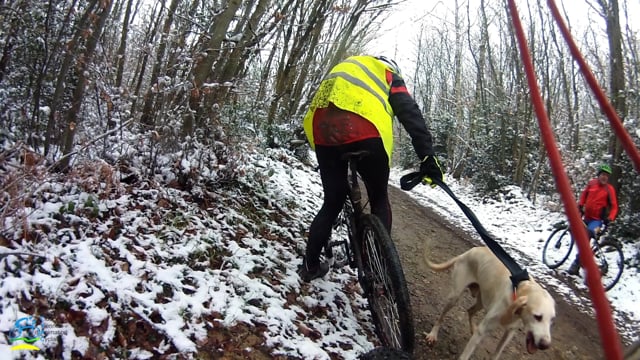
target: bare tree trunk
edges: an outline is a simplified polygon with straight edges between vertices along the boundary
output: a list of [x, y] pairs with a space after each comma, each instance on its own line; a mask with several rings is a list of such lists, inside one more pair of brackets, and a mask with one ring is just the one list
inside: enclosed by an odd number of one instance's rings
[[[0, 57], [0, 82], [1, 84], [7, 71], [11, 63], [14, 48], [18, 40], [17, 38], [22, 25], [18, 16], [14, 16], [12, 22], [8, 27], [8, 31], [5, 33], [0, 33], [2, 40], [0, 43], [3, 44], [2, 49], [2, 53]], [[17, 13], [27, 11], [28, 11], [29, 2], [19, 2], [14, 10], [11, 5], [6, 5], [8, 10], [12, 10]], [[5, 6], [3, 1], [0, 6]], [[4, 17], [2, 21], [6, 21]]]
[[538, 158], [536, 163], [537, 165], [532, 179], [531, 184], [527, 193], [527, 198], [531, 200], [535, 204], [538, 184], [540, 180], [540, 176], [546, 162], [547, 153], [545, 148], [542, 142], [539, 147]]
[[[294, 114], [301, 109], [305, 109], [308, 107], [308, 103], [312, 100], [309, 95], [307, 103], [303, 104], [301, 102], [303, 91], [308, 83], [307, 81], [309, 77], [313, 75], [309, 70], [317, 53], [315, 49], [320, 40], [322, 32], [322, 27], [316, 27], [311, 34], [311, 39], [309, 40], [308, 49], [304, 55], [304, 59], [300, 62], [299, 71], [297, 71], [297, 78], [294, 82], [294, 85], [290, 96], [291, 98], [289, 110], [289, 114]], [[295, 117], [291, 116], [292, 120]]]
[[[284, 41], [285, 47], [283, 47], [279, 62], [275, 87], [275, 94], [268, 109], [266, 143], [273, 147], [276, 143], [275, 135], [273, 129], [276, 122], [277, 110], [281, 104], [283, 98], [287, 98], [291, 90], [290, 85], [293, 81], [297, 66], [296, 65], [297, 61], [310, 38], [314, 28], [323, 26], [326, 16], [326, 12], [331, 2], [320, 0], [314, 0], [309, 13], [309, 6], [301, 3], [296, 4], [293, 11], [300, 13], [296, 16], [291, 16], [289, 28], [284, 32]], [[302, 14], [306, 15], [306, 27], [295, 27], [296, 23], [301, 18]], [[290, 49], [285, 46], [291, 41], [292, 43]], [[295, 35], [292, 31], [297, 28]]]
[[[75, 55], [74, 48], [80, 41], [83, 28], [82, 26], [78, 26], [70, 43], [63, 47], [65, 54], [60, 67], [58, 71], [55, 89], [50, 104], [50, 111], [47, 126], [44, 148], [44, 154], [47, 155], [49, 153], [51, 141], [54, 136], [58, 140], [57, 132], [58, 108], [61, 102], [70, 69]], [[92, 0], [87, 6], [87, 10], [80, 19], [79, 24], [86, 24], [88, 20], [89, 15], [96, 4], [98, 0]], [[75, 10], [76, 4], [75, 1], [69, 8], [67, 19], [68, 20], [71, 12]]]
[[[564, 43], [559, 42], [555, 31], [550, 31], [551, 38], [556, 50], [556, 59], [558, 63], [556, 67], [559, 77], [561, 89], [560, 90], [565, 105], [562, 107], [566, 113], [567, 121], [567, 126], [553, 124], [557, 127], [565, 130], [568, 151], [566, 155], [571, 156], [577, 151], [580, 144], [580, 133], [578, 93], [576, 80], [575, 61], [569, 61], [568, 65], [565, 58]], [[570, 27], [569, 18], [565, 12], [565, 19]], [[569, 67], [570, 72], [567, 72], [567, 64]]]
[[122, 25], [122, 30], [119, 47], [117, 51], [117, 66], [115, 84], [116, 87], [120, 87], [122, 84], [122, 79], [124, 70], [124, 66], [126, 57], [126, 50], [127, 40], [129, 29], [130, 19], [133, 0], [127, 0], [125, 14]]
[[467, 39], [470, 52], [476, 66], [476, 83], [474, 99], [474, 107], [469, 118], [469, 129], [467, 137], [467, 144], [460, 159], [450, 172], [453, 178], [460, 179], [474, 150], [474, 142], [473, 140], [476, 135], [477, 127], [476, 117], [486, 118], [488, 106], [486, 96], [485, 68], [487, 65], [487, 56], [491, 49], [489, 41], [488, 28], [488, 22], [486, 12], [485, 1], [481, 0], [480, 5], [480, 24], [479, 28], [480, 32], [480, 39], [477, 47], [477, 55], [474, 48], [476, 44], [473, 43], [472, 39], [469, 9], [469, 3], [467, 3], [467, 19], [468, 23], [467, 30]]
[[[536, 31], [532, 24], [531, 33], [539, 33], [541, 49], [536, 54], [540, 54], [538, 60], [539, 67], [537, 73], [541, 80], [543, 92], [542, 96], [546, 99], [546, 108], [551, 118], [555, 110], [553, 106], [554, 103], [551, 97], [552, 93], [552, 87], [554, 83], [550, 78], [551, 68], [551, 60], [549, 54], [549, 45], [548, 32], [546, 28], [547, 20], [542, 10], [543, 6], [538, 6], [538, 15], [540, 22], [540, 30]], [[522, 105], [527, 110], [522, 112], [522, 118], [517, 118], [518, 123], [523, 123], [519, 127], [519, 140], [515, 141], [514, 146], [514, 158], [515, 166], [513, 176], [513, 181], [524, 189], [525, 171], [529, 158], [528, 141], [530, 141], [531, 128], [533, 127], [531, 123], [534, 117], [530, 110], [531, 106]]]
[[[251, 14], [247, 14], [242, 18], [249, 18], [246, 22], [239, 22], [234, 31], [234, 35], [243, 34], [239, 40], [228, 40], [234, 43], [230, 52], [226, 55], [221, 57], [214, 73], [218, 75], [218, 82], [223, 82], [230, 81], [239, 76], [244, 69], [248, 60], [250, 59], [254, 51], [253, 47], [257, 45], [262, 38], [276, 25], [274, 21], [270, 27], [264, 31], [259, 32], [259, 26], [267, 12], [270, 0], [259, 0]], [[212, 100], [215, 104], [223, 100], [227, 95], [229, 91], [229, 87], [220, 87], [216, 89], [216, 93]], [[253, 6], [253, 1], [251, 5], [245, 4], [247, 13]]]
[[204, 121], [205, 111], [202, 103], [204, 98], [202, 86], [212, 74], [212, 67], [220, 55], [221, 46], [229, 27], [242, 3], [242, 0], [229, 0], [226, 5], [225, 9], [212, 20], [212, 25], [204, 35], [208, 40], [203, 42], [206, 46], [202, 50], [205, 55], [197, 61], [192, 71], [193, 81], [193, 87], [189, 101], [190, 110], [194, 116], [185, 116], [183, 123], [183, 134], [187, 134], [193, 132], [194, 126], [198, 126]]
[[67, 125], [63, 140], [63, 157], [55, 167], [60, 170], [66, 169], [70, 162], [70, 155], [73, 148], [74, 138], [79, 121], [78, 114], [84, 99], [85, 90], [88, 80], [88, 68], [93, 58], [98, 42], [107, 19], [110, 13], [112, 1], [107, 0], [100, 2], [97, 10], [100, 12], [93, 26], [87, 23], [87, 30], [91, 31], [87, 39], [82, 58], [78, 63], [78, 80], [72, 96], [71, 106], [67, 114], [66, 121]]
[[[501, 128], [501, 136], [500, 147], [505, 149], [512, 148], [512, 154], [516, 154], [521, 151], [525, 151], [529, 125], [532, 120], [532, 116], [531, 105], [528, 94], [530, 91], [522, 68], [518, 51], [517, 42], [513, 27], [509, 26], [508, 38], [511, 45], [509, 64], [514, 77], [513, 86], [512, 103], [508, 105], [514, 108], [516, 111], [504, 109], [504, 113], [501, 117], [501, 125], [505, 125], [510, 122], [516, 123], [514, 134], [510, 140], [506, 135], [505, 130]], [[537, 45], [535, 41], [537, 32], [534, 21], [532, 21], [529, 28], [530, 49], [533, 54], [536, 54]], [[522, 181], [521, 177], [517, 176], [518, 171], [516, 166], [511, 173], [513, 180]], [[505, 167], [506, 151], [500, 154], [498, 161]], [[521, 154], [512, 160], [517, 163], [521, 156], [527, 154]], [[507, 6], [505, 2], [505, 10], [508, 18], [510, 14]], [[504, 91], [500, 96], [509, 97]], [[519, 143], [515, 140], [519, 136], [521, 140]], [[533, 19], [531, 12], [529, 12], [530, 19]], [[507, 172], [507, 169], [503, 167], [503, 171]], [[530, 6], [527, 10], [531, 11]]]
[[463, 107], [462, 74], [463, 70], [462, 65], [462, 53], [463, 43], [461, 30], [462, 26], [462, 22], [460, 18], [460, 8], [458, 0], [454, 0], [454, 21], [455, 33], [454, 56], [454, 65], [453, 93], [452, 95], [454, 103], [454, 121], [456, 125], [455, 131], [457, 136], [452, 137], [451, 151], [451, 164], [454, 168], [459, 166], [458, 164], [463, 163], [464, 154], [466, 147], [459, 144], [459, 138], [464, 138], [465, 134], [465, 115], [463, 111]]
[[[620, 25], [618, 0], [598, 0], [605, 15], [607, 33], [609, 42], [610, 76], [610, 95], [612, 104], [623, 123], [627, 113], [625, 91], [624, 62], [622, 51], [622, 34]], [[623, 152], [622, 144], [615, 134], [612, 134], [609, 143], [609, 152], [613, 159], [611, 182], [618, 193], [620, 189], [619, 179], [621, 174], [620, 163], [621, 156]]]
[[[311, 100], [311, 96], [306, 96], [307, 101], [300, 101], [305, 97], [305, 93], [313, 90], [308, 84], [315, 84], [319, 82], [328, 70], [347, 56], [347, 50], [359, 52], [358, 45], [370, 30], [372, 25], [379, 17], [387, 12], [394, 3], [381, 4], [376, 0], [359, 0], [350, 7], [333, 6], [331, 12], [347, 15], [336, 15], [327, 19], [333, 22], [323, 21], [322, 26], [316, 26], [312, 32], [309, 40], [305, 44], [305, 52], [300, 56], [304, 59], [299, 62], [298, 68], [303, 69], [295, 74], [294, 86], [288, 95], [288, 101], [287, 114], [289, 118], [294, 119], [295, 115], [306, 110]], [[340, 30], [330, 33], [331, 37], [336, 39], [331, 42], [331, 47], [323, 48], [318, 45], [323, 38], [323, 29], [328, 29]], [[311, 70], [316, 63], [314, 71]]]
[[[41, 124], [40, 115], [40, 107], [43, 94], [43, 84], [48, 73], [51, 58], [56, 54], [59, 47], [59, 42], [50, 48], [52, 31], [52, 21], [51, 16], [53, 12], [54, 5], [53, 1], [49, 1], [47, 8], [47, 15], [43, 25], [46, 30], [42, 42], [44, 48], [43, 52], [43, 56], [35, 61], [34, 68], [38, 70], [37, 78], [33, 87], [34, 91], [33, 97], [32, 116], [31, 126], [28, 126], [29, 130], [35, 133], [33, 136], [29, 136], [30, 144], [35, 149], [40, 148], [40, 137], [41, 133], [39, 128]], [[48, 147], [48, 139], [51, 134], [45, 131], [45, 147]]]
[[152, 71], [150, 84], [151, 84], [145, 96], [145, 101], [140, 120], [141, 124], [145, 125], [151, 128], [155, 125], [156, 121], [155, 120], [154, 108], [156, 104], [157, 93], [160, 91], [158, 81], [164, 66], [166, 65], [164, 61], [167, 45], [169, 41], [170, 33], [176, 11], [181, 0], [172, 0], [166, 16], [161, 35], [160, 42], [157, 49], [155, 63]]
[[[131, 85], [134, 87], [133, 96], [133, 100], [131, 106], [131, 112], [132, 114], [136, 113], [139, 95], [144, 80], [148, 62], [151, 55], [151, 50], [149, 46], [145, 45], [145, 48], [141, 51], [141, 55], [138, 59], [136, 67], [133, 73], [137, 75], [133, 80]], [[150, 19], [154, 19], [156, 20], [150, 23], [144, 36], [144, 44], [150, 44], [154, 39], [161, 22], [161, 10], [158, 9], [162, 6], [156, 6], [151, 14]]]

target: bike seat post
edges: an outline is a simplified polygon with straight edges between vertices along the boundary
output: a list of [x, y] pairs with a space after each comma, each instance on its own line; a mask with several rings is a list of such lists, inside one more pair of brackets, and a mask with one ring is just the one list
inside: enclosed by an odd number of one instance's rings
[[352, 161], [350, 163], [351, 170], [350, 189], [350, 196], [353, 203], [357, 208], [361, 208], [362, 195], [358, 183], [356, 163]]
[[360, 187], [358, 186], [357, 165], [357, 161], [368, 154], [368, 151], [362, 151], [350, 152], [343, 155], [343, 159], [346, 159], [348, 162], [350, 179], [349, 177], [350, 198], [354, 206], [358, 209], [362, 209], [362, 195]]

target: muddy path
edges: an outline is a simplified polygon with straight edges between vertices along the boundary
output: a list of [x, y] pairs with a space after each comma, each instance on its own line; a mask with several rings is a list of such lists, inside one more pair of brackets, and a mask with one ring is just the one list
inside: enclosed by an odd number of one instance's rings
[[[394, 187], [389, 187], [391, 201], [393, 212], [393, 225], [392, 236], [402, 259], [404, 270], [411, 296], [416, 333], [416, 344], [413, 359], [457, 359], [470, 336], [466, 310], [474, 302], [468, 293], [448, 314], [440, 331], [438, 342], [432, 347], [426, 344], [425, 338], [443, 305], [443, 300], [448, 290], [450, 278], [448, 272], [436, 273], [427, 268], [423, 260], [426, 256], [435, 261], [441, 261], [459, 254], [474, 246], [480, 245], [477, 240], [427, 208], [422, 207], [406, 193]], [[557, 303], [557, 317], [552, 330], [552, 347], [545, 351], [539, 351], [531, 356], [526, 352], [524, 332], [519, 331], [507, 346], [503, 354], [502, 359], [603, 359], [603, 353], [595, 319], [573, 307], [560, 296], [550, 291]], [[489, 359], [502, 333], [498, 329], [482, 342], [476, 350], [473, 359]], [[483, 316], [485, 312], [481, 312], [476, 316]]]

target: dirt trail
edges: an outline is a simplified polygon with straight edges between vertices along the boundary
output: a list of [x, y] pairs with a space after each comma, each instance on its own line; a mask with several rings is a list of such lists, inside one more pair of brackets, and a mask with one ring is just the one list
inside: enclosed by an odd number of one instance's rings
[[[430, 331], [432, 324], [443, 305], [443, 299], [448, 289], [450, 277], [448, 272], [436, 273], [427, 268], [423, 260], [425, 255], [436, 261], [441, 261], [459, 254], [478, 244], [474, 239], [432, 211], [421, 206], [406, 193], [394, 187], [389, 187], [390, 199], [393, 210], [393, 226], [392, 237], [395, 241], [401, 257], [411, 296], [416, 332], [416, 345], [413, 359], [457, 359], [470, 336], [466, 310], [473, 302], [470, 295], [463, 297], [457, 306], [449, 312], [440, 331], [438, 341], [433, 347], [427, 346], [423, 336]], [[550, 360], [567, 359], [603, 359], [603, 353], [595, 319], [575, 309], [558, 295], [551, 292], [557, 303], [557, 316], [552, 331], [552, 347], [545, 351], [539, 351], [533, 355], [526, 353], [524, 332], [519, 331], [504, 351], [502, 359], [546, 359]], [[476, 349], [473, 359], [489, 359], [502, 333], [498, 329]], [[478, 316], [483, 316], [485, 312], [481, 312]]]

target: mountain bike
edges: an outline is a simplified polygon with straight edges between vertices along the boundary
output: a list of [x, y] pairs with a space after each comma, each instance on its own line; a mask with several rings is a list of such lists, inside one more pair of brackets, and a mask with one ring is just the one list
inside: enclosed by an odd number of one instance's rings
[[[359, 283], [367, 300], [376, 333], [383, 346], [412, 353], [414, 344], [414, 329], [410, 298], [400, 259], [394, 244], [382, 221], [368, 210], [368, 200], [363, 198], [357, 171], [357, 160], [366, 155], [366, 151], [346, 153], [344, 157], [348, 162], [348, 172], [349, 194], [342, 211], [334, 225], [334, 236], [325, 248], [325, 255], [334, 269], [347, 265], [357, 270]], [[334, 254], [334, 249], [338, 249], [338, 254]]]
[[[606, 292], [614, 287], [619, 280], [622, 274], [624, 266], [624, 258], [622, 249], [619, 243], [614, 239], [606, 235], [608, 231], [608, 227], [603, 226], [596, 234], [595, 238], [590, 239], [591, 245], [591, 249], [594, 255], [597, 266], [600, 267], [602, 282]], [[561, 266], [569, 257], [574, 246], [575, 241], [566, 222], [562, 222], [554, 225], [554, 229], [544, 245], [542, 253], [542, 257], [543, 263], [551, 269], [555, 269]]]

